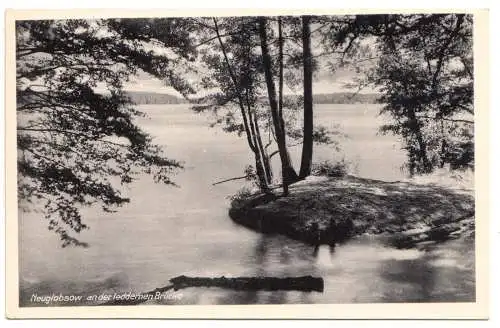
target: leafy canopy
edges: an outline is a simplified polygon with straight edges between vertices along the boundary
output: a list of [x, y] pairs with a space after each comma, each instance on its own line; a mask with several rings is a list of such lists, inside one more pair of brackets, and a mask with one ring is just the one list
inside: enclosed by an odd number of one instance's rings
[[139, 172], [151, 173], [156, 181], [172, 185], [171, 174], [182, 166], [180, 162], [166, 158], [160, 147], [153, 143], [150, 136], [137, 125], [133, 118], [140, 115], [122, 89], [124, 83], [133, 75], [141, 71], [158, 77], [185, 95], [193, 91], [177, 71], [183, 67], [182, 62], [191, 60], [192, 51], [188, 40], [189, 31], [182, 20], [171, 19], [135, 20], [68, 20], [46, 21], [18, 21], [16, 27], [17, 39], [16, 50], [17, 98], [18, 190], [20, 207], [26, 210], [33, 208], [43, 212], [49, 221], [48, 228], [60, 235], [62, 246], [74, 245], [87, 246], [71, 235], [89, 227], [83, 223], [79, 208], [97, 203], [107, 212], [129, 201], [123, 194], [123, 186], [133, 181]]

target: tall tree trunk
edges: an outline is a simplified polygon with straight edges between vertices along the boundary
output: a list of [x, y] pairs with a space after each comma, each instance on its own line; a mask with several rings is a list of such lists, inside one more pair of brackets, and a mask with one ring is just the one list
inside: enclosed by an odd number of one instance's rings
[[[250, 125], [254, 125], [251, 117], [247, 117], [245, 110], [244, 102], [240, 86], [238, 84], [230, 62], [226, 52], [225, 47], [220, 34], [218, 26], [217, 19], [213, 18], [216, 34], [217, 38], [223, 54], [226, 65], [234, 87], [237, 93], [238, 101], [243, 121], [248, 144], [250, 148], [253, 152], [255, 157], [256, 165], [256, 172], [258, 176], [260, 188], [265, 191], [269, 190], [268, 186], [264, 167], [260, 156], [260, 152], [257, 145], [254, 133], [255, 129], [252, 129]], [[247, 115], [252, 115], [249, 111]]]
[[279, 68], [279, 90], [278, 109], [278, 113], [281, 121], [282, 119], [283, 121], [283, 89], [284, 77], [283, 44], [284, 42], [282, 28], [282, 24], [281, 17], [278, 17], [278, 42], [279, 52], [278, 56]]
[[312, 66], [311, 43], [310, 20], [310, 16], [302, 16], [302, 33], [303, 55], [303, 61], [304, 83], [303, 87], [304, 97], [304, 109], [303, 144], [300, 170], [299, 177], [304, 178], [310, 175], [312, 162], [313, 150], [313, 106], [312, 83]]
[[273, 80], [272, 65], [271, 57], [270, 56], [267, 41], [267, 33], [266, 29], [267, 21], [266, 17], [259, 17], [259, 32], [263, 61], [263, 65], [269, 100], [276, 137], [282, 166], [282, 174], [284, 194], [288, 195], [288, 185], [298, 180], [297, 174], [293, 168], [286, 145], [285, 128], [281, 121], [279, 116], [275, 85]]
[[[283, 95], [284, 73], [284, 62], [283, 47], [284, 41], [282, 27], [282, 22], [281, 17], [278, 17], [278, 47], [279, 55], [278, 53], [279, 73], [279, 79], [278, 102], [278, 113], [279, 123], [282, 129], [281, 133], [281, 137], [286, 144], [286, 137], [285, 122], [283, 118]], [[285, 194], [288, 194], [288, 185], [284, 186]], [[292, 174], [294, 179], [297, 179], [296, 175], [295, 170]], [[288, 149], [287, 151], [287, 155], [289, 158]], [[293, 166], [290, 164], [291, 168]]]

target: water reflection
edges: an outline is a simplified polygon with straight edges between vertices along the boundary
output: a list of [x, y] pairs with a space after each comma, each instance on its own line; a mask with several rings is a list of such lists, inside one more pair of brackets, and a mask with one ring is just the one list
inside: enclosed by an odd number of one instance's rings
[[335, 250], [335, 245], [318, 245], [314, 247], [313, 253], [313, 257], [316, 258], [316, 262], [318, 266], [320, 266], [329, 267], [333, 265], [332, 260]]
[[[307, 292], [233, 292], [229, 292], [218, 300], [223, 304], [248, 304], [252, 303], [265, 304], [300, 303], [356, 303], [379, 302], [438, 302], [442, 301], [462, 302], [474, 300], [474, 283], [473, 262], [468, 256], [473, 250], [472, 241], [458, 240], [421, 249], [400, 250], [386, 246], [383, 241], [372, 237], [362, 237], [335, 248], [326, 245], [314, 247], [297, 243], [280, 236], [262, 236], [258, 241], [255, 248], [254, 262], [255, 268], [251, 274], [258, 276], [276, 276], [281, 277], [307, 275], [311, 275], [325, 278], [325, 293]], [[470, 265], [463, 264], [464, 260]]]
[[[244, 268], [239, 271], [235, 270], [227, 271], [226, 276], [277, 277], [289, 277], [310, 275], [324, 278], [325, 288], [324, 293], [292, 291], [236, 291], [217, 288], [190, 288], [180, 291], [184, 297], [179, 300], [162, 300], [152, 303], [167, 304], [241, 304], [336, 303], [398, 302], [458, 302], [475, 301], [474, 249], [473, 240], [454, 240], [441, 244], [428, 246], [424, 249], [396, 249], [386, 246], [383, 241], [372, 237], [357, 238], [335, 248], [324, 245], [316, 248], [281, 236], [262, 236], [256, 237], [252, 255], [241, 254], [243, 261], [228, 264], [228, 268]], [[133, 286], [124, 273], [92, 281], [65, 283], [58, 281], [44, 281], [37, 283], [21, 282], [21, 304], [29, 305], [29, 298], [34, 292], [40, 295], [54, 293], [86, 295], [129, 291]], [[218, 273], [206, 274], [198, 273], [202, 276], [218, 276]]]
[[[254, 253], [251, 260], [253, 269], [245, 273], [249, 276], [268, 277], [288, 277], [308, 275], [319, 276], [314, 266], [314, 258], [312, 255], [314, 251], [314, 247], [300, 243], [279, 235], [271, 236], [262, 235], [257, 238], [254, 248]], [[229, 291], [219, 299], [220, 304], [273, 304], [296, 303], [311, 303], [310, 292], [290, 291]]]

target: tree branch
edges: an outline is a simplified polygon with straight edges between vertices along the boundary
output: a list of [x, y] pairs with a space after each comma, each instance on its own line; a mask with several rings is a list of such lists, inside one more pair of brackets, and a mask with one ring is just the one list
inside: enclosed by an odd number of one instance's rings
[[251, 178], [247, 175], [244, 176], [231, 178], [216, 182], [212, 184], [213, 186], [227, 182], [237, 180], [246, 179]]
[[442, 68], [443, 63], [446, 55], [446, 51], [447, 49], [450, 45], [453, 39], [457, 34], [459, 30], [464, 18], [463, 15], [458, 15], [457, 22], [455, 28], [450, 35], [450, 36], [447, 40], [447, 41], [440, 50], [438, 62], [432, 80], [432, 85], [431, 89], [435, 92], [437, 92], [436, 88], [437, 84], [437, 81]]
[[[208, 39], [204, 40], [197, 44], [192, 47], [196, 48], [200, 46], [210, 42], [218, 39], [219, 37], [219, 36], [215, 36]], [[220, 34], [220, 35], [221, 38], [230, 36], [239, 34], [235, 32], [236, 33], [232, 33]]]

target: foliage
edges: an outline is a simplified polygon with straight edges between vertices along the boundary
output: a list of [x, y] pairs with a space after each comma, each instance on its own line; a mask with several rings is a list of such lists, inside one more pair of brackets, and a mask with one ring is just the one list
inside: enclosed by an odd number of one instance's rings
[[349, 164], [344, 158], [340, 161], [336, 162], [329, 161], [325, 161], [317, 163], [312, 163], [312, 175], [316, 176], [339, 177], [343, 177], [347, 175], [349, 171]]
[[251, 187], [247, 186], [243, 186], [243, 187], [239, 189], [236, 193], [236, 194], [230, 196], [229, 199], [231, 202], [231, 207], [234, 208], [239, 207], [239, 205], [248, 200], [248, 198], [255, 194], [255, 189]]
[[[192, 91], [176, 73], [175, 68], [191, 53], [186, 42], [182, 42], [175, 26], [177, 22], [166, 20], [153, 22], [149, 20], [68, 20], [42, 21], [18, 21], [16, 26], [17, 40], [16, 49], [17, 99], [18, 195], [21, 209], [33, 208], [43, 212], [49, 221], [48, 228], [59, 234], [63, 246], [74, 245], [87, 246], [71, 234], [87, 228], [80, 213], [80, 207], [99, 203], [104, 211], [113, 211], [115, 207], [128, 202], [128, 198], [122, 194], [123, 186], [133, 181], [136, 174], [143, 172], [153, 175], [155, 181], [173, 185], [170, 175], [182, 165], [176, 161], [166, 158], [159, 146], [153, 144], [150, 136], [141, 130], [133, 118], [142, 114], [133, 107], [121, 86], [132, 75], [140, 71], [147, 72], [165, 80], [181, 92], [187, 94]], [[170, 47], [172, 54], [168, 56], [155, 53], [147, 43], [153, 42]], [[156, 35], [159, 39], [153, 39], [151, 25], [157, 26]]]
[[[383, 94], [379, 101], [385, 104], [381, 112], [391, 115], [393, 121], [381, 128], [381, 132], [389, 132], [402, 136], [408, 155], [408, 166], [410, 173], [428, 173], [436, 168], [448, 165], [453, 169], [474, 167], [473, 83], [472, 30], [472, 16], [462, 14], [424, 15], [357, 15], [337, 33], [337, 43], [357, 44], [357, 48], [353, 47], [346, 62], [357, 67], [364, 74], [359, 81], [360, 85], [371, 85], [378, 88]], [[362, 40], [371, 45], [371, 52], [364, 47]], [[372, 63], [366, 66], [367, 60]]]
[[[407, 149], [410, 155], [409, 167], [411, 172], [429, 172], [435, 167], [441, 167], [447, 163], [453, 168], [473, 167], [473, 92], [472, 59], [472, 21], [467, 17], [459, 15], [455, 17], [450, 15], [429, 21], [424, 30], [418, 29], [414, 32], [409, 32], [397, 39], [398, 52], [384, 56], [377, 69], [374, 82], [382, 86], [384, 93], [382, 100], [388, 104], [383, 109], [397, 119], [396, 123], [385, 127], [386, 130], [397, 131], [407, 140]], [[419, 23], [419, 19], [407, 24], [409, 28]], [[419, 129], [423, 140], [419, 141]], [[408, 49], [411, 55], [407, 55]]]

